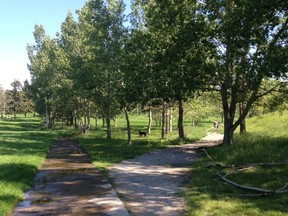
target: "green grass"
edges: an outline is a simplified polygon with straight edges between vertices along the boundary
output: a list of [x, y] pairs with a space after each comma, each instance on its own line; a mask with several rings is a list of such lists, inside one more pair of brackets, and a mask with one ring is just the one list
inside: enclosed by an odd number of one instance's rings
[[[45, 130], [43, 120], [29, 116], [25, 118], [23, 116], [13, 120], [0, 120], [0, 211], [0, 215], [9, 215], [17, 203], [23, 199], [24, 192], [33, 186], [33, 178], [39, 167], [44, 160], [53, 142], [61, 135], [68, 136], [76, 131], [72, 128], [64, 127], [60, 125], [54, 130]], [[206, 134], [206, 129], [212, 124], [209, 121], [201, 123], [196, 127], [191, 127], [190, 123], [186, 122], [185, 131], [187, 135], [187, 140], [177, 140], [177, 132], [174, 125], [174, 132], [167, 135], [165, 139], [160, 139], [161, 135], [160, 127], [153, 126], [152, 134], [145, 138], [139, 137], [138, 130], [145, 130], [148, 122], [147, 116], [137, 116], [131, 118], [132, 136], [132, 145], [127, 147], [127, 132], [125, 128], [126, 123], [123, 117], [118, 119], [118, 127], [112, 127], [112, 140], [106, 141], [106, 133], [103, 128], [95, 129], [92, 128], [90, 134], [77, 136], [79, 140], [92, 159], [94, 164], [103, 172], [107, 172], [108, 168], [124, 159], [131, 158], [149, 151], [165, 147], [176, 144], [188, 142], [201, 138]]]
[[33, 178], [38, 168], [43, 161], [52, 143], [59, 135], [60, 131], [48, 131], [44, 129], [41, 119], [29, 117], [25, 118], [21, 117], [14, 120], [5, 120], [7, 121], [0, 120], [0, 195], [0, 215], [9, 214], [12, 210], [19, 200], [23, 199], [23, 192], [28, 189], [33, 185]]
[[79, 141], [85, 150], [90, 156], [94, 164], [97, 168], [105, 173], [113, 165], [123, 160], [133, 158], [138, 155], [140, 155], [150, 151], [184, 143], [192, 142], [201, 138], [206, 135], [207, 129], [213, 124], [209, 121], [200, 123], [196, 127], [192, 127], [189, 122], [185, 122], [185, 133], [187, 138], [184, 140], [178, 140], [178, 134], [175, 124], [172, 133], [165, 134], [165, 139], [161, 139], [161, 128], [153, 124], [152, 133], [146, 137], [139, 137], [138, 130], [146, 130], [148, 123], [148, 118], [145, 116], [137, 116], [131, 118], [131, 125], [132, 143], [129, 147], [127, 144], [127, 132], [125, 128], [126, 123], [123, 117], [118, 119], [118, 127], [112, 127], [112, 138], [109, 142], [106, 138], [105, 128], [94, 129], [89, 134], [77, 136]]
[[[239, 189], [224, 182], [215, 173], [219, 171], [226, 173], [232, 170], [220, 168], [207, 168], [207, 165], [212, 163], [204, 153], [199, 160], [193, 164], [193, 169], [187, 181], [188, 191], [183, 195], [188, 203], [189, 209], [186, 215], [257, 215], [276, 215], [288, 215], [288, 194], [276, 194], [272, 196], [260, 197], [248, 197], [247, 194], [256, 194], [254, 192], [250, 192]], [[272, 113], [263, 117], [253, 118], [247, 120], [247, 127], [248, 133], [242, 136], [238, 135], [235, 136], [235, 141], [233, 146], [228, 146], [222, 145], [207, 149], [208, 154], [213, 158], [214, 162], [225, 164], [229, 164], [242, 165], [246, 164], [267, 162], [269, 163], [287, 161], [288, 157], [288, 111], [282, 114], [276, 113]], [[254, 187], [273, 190], [281, 188], [286, 183], [288, 183], [288, 165], [283, 166], [269, 167], [255, 167], [246, 171], [228, 175], [227, 178], [239, 184]]]
[[[0, 121], [0, 215], [10, 214], [17, 202], [23, 198], [23, 192], [32, 186], [34, 176], [38, 168], [43, 161], [51, 145], [57, 137], [63, 134], [69, 135], [74, 130], [66, 127], [55, 130], [44, 130], [42, 119], [21, 117], [14, 120]], [[193, 165], [193, 171], [187, 179], [186, 183], [189, 190], [183, 194], [189, 207], [186, 215], [288, 215], [288, 194], [277, 195], [266, 197], [252, 197], [238, 196], [248, 193], [225, 183], [216, 176], [215, 171], [229, 171], [218, 168], [209, 168], [205, 166], [211, 162], [204, 154]], [[145, 138], [139, 137], [138, 130], [145, 130], [148, 120], [146, 116], [131, 117], [132, 137], [132, 146], [127, 145], [127, 136], [125, 128], [125, 119], [119, 118], [117, 127], [112, 127], [112, 139], [107, 142], [104, 128], [92, 129], [90, 134], [77, 136], [79, 140], [92, 159], [96, 167], [105, 172], [113, 165], [125, 159], [131, 158], [149, 151], [197, 140], [205, 135], [208, 128], [212, 128], [212, 120], [201, 122], [197, 127], [192, 127], [190, 122], [185, 122], [185, 132], [187, 139], [178, 141], [176, 128], [174, 124], [174, 131], [162, 140], [160, 128], [153, 125], [152, 134]], [[279, 162], [287, 160], [288, 150], [288, 111], [281, 114], [275, 113], [260, 117], [247, 120], [248, 133], [242, 136], [237, 135], [233, 146], [219, 146], [206, 149], [215, 162], [220, 162], [224, 164], [240, 164], [267, 162]], [[278, 189], [288, 182], [288, 168], [286, 164], [285, 166], [266, 168], [257, 167], [240, 173], [228, 175], [227, 178], [244, 185], [270, 189]]]

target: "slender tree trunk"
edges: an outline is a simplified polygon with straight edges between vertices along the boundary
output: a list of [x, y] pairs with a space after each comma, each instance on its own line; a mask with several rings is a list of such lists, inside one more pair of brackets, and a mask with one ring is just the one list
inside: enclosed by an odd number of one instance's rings
[[91, 102], [88, 102], [89, 106], [88, 104], [87, 118], [87, 124], [90, 129], [91, 117]]
[[114, 118], [114, 127], [116, 128], [118, 126], [117, 122], [118, 124], [118, 119], [116, 115]]
[[127, 127], [127, 134], [128, 140], [127, 141], [128, 145], [131, 145], [131, 130], [129, 116], [127, 108], [125, 107], [124, 109], [126, 121]]
[[173, 109], [171, 106], [170, 110], [169, 119], [169, 132], [172, 133], [173, 129]]
[[105, 117], [103, 115], [102, 120], [102, 128], [105, 128]]
[[111, 133], [111, 129], [110, 116], [107, 116], [106, 118], [106, 122], [107, 128], [106, 126], [107, 130], [107, 138], [108, 140], [112, 138]]
[[95, 120], [95, 126], [97, 130], [98, 127], [98, 119], [99, 117], [98, 110], [96, 111]]
[[74, 127], [77, 128], [77, 111], [75, 111], [74, 114], [75, 114], [74, 119]]
[[179, 108], [178, 106], [179, 110], [178, 125], [178, 131], [179, 139], [184, 139], [185, 136], [184, 135], [183, 117], [184, 113], [183, 108], [183, 102], [182, 98], [180, 99], [179, 100]]
[[108, 106], [106, 112], [107, 110], [106, 115], [106, 122], [107, 134], [107, 138], [108, 140], [112, 138], [111, 133], [111, 121], [110, 110], [110, 106]]
[[165, 119], [166, 105], [164, 101], [163, 105], [162, 114], [162, 120], [161, 129], [162, 129], [161, 132], [162, 130], [161, 137], [163, 140], [165, 137]]
[[74, 121], [73, 115], [73, 111], [72, 113], [71, 111], [69, 121], [69, 125], [72, 126]]
[[149, 108], [148, 119], [149, 119], [148, 124], [148, 135], [152, 134], [151, 133], [152, 123], [152, 112], [151, 108]]
[[[240, 134], [242, 134], [246, 133], [246, 126], [245, 117], [244, 119], [240, 124]], [[244, 102], [240, 102], [239, 105], [239, 112], [240, 116], [244, 114], [243, 113], [245, 106]]]
[[169, 134], [168, 133], [169, 124], [168, 126], [169, 123], [169, 118], [168, 120], [169, 116], [169, 112], [167, 108], [166, 110], [165, 117], [165, 126], [166, 124], [165, 129], [165, 134]]

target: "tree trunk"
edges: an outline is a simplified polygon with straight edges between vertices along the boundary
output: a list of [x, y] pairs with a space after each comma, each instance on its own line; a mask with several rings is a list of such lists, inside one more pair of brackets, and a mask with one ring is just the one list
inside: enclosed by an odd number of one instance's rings
[[233, 143], [233, 133], [234, 135], [233, 123], [231, 123], [231, 121], [224, 116], [224, 133], [223, 142], [224, 144], [228, 144], [232, 145]]
[[111, 118], [110, 114], [111, 116], [110, 110], [110, 106], [107, 106], [106, 113], [106, 124], [107, 134], [107, 138], [108, 140], [112, 138], [111, 135]]
[[91, 105], [91, 102], [88, 102], [87, 118], [87, 125], [90, 129], [91, 114], [91, 107], [90, 109]]
[[169, 118], [169, 112], [167, 108], [165, 116], [165, 125], [166, 123], [165, 130], [165, 134], [168, 134], [169, 125], [169, 121], [168, 116]]
[[148, 135], [152, 134], [151, 133], [152, 123], [152, 111], [150, 107], [148, 115], [149, 122], [148, 120]]
[[127, 141], [128, 145], [131, 145], [131, 130], [129, 117], [127, 108], [125, 107], [124, 109], [126, 121], [127, 127], [127, 134], [128, 140]]
[[178, 106], [179, 110], [178, 125], [178, 131], [179, 139], [184, 139], [184, 134], [183, 119], [184, 112], [183, 109], [183, 100], [181, 99], [179, 99], [179, 108]]
[[69, 125], [72, 126], [74, 121], [73, 114], [73, 112], [70, 113]]
[[111, 133], [111, 127], [110, 120], [110, 116], [109, 114], [106, 118], [106, 122], [107, 128], [106, 126], [107, 134], [107, 138], [108, 140], [112, 138]]
[[[240, 124], [240, 134], [242, 134], [246, 133], [246, 125], [245, 118]], [[243, 113], [245, 106], [244, 102], [240, 102], [239, 105], [239, 112], [240, 116], [244, 114]]]
[[77, 128], [77, 111], [75, 111], [74, 122], [74, 127]]
[[163, 105], [162, 114], [162, 120], [161, 129], [162, 129], [161, 132], [162, 130], [161, 137], [163, 140], [165, 137], [165, 119], [166, 105], [164, 101]]
[[169, 132], [172, 133], [173, 129], [173, 109], [171, 106], [169, 116]]
[[99, 119], [98, 111], [96, 111], [95, 120], [95, 124], [96, 130], [98, 127], [98, 117]]
[[116, 115], [113, 119], [114, 121], [114, 127], [116, 128], [118, 126], [117, 122], [118, 124], [118, 119]]

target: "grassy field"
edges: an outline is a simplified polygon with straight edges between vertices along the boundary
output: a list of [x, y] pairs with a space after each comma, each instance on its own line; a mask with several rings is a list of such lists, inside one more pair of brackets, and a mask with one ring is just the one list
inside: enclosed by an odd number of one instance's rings
[[29, 117], [25, 118], [21, 117], [14, 120], [11, 119], [6, 121], [0, 120], [0, 195], [0, 215], [8, 214], [19, 200], [23, 198], [23, 192], [32, 186], [34, 176], [38, 168], [43, 161], [51, 145], [59, 134], [60, 131], [48, 131], [43, 128], [43, 124], [41, 119]]
[[[215, 174], [217, 171], [228, 172], [232, 170], [215, 167], [207, 168], [207, 164], [216, 163], [239, 165], [264, 162], [281, 162], [287, 160], [288, 150], [288, 112], [281, 114], [275, 113], [262, 117], [247, 120], [247, 128], [249, 132], [245, 135], [235, 137], [235, 142], [233, 146], [220, 146], [207, 149], [208, 154], [213, 158], [213, 162], [204, 154], [192, 165], [193, 171], [187, 179], [186, 184], [189, 189], [184, 195], [189, 207], [186, 215], [276, 215], [288, 215], [288, 194], [276, 194], [272, 196], [260, 197], [247, 197], [247, 195], [255, 195], [255, 193], [236, 188], [224, 182]], [[18, 201], [23, 198], [23, 192], [32, 186], [33, 176], [44, 159], [52, 143], [62, 134], [70, 135], [73, 129], [69, 128], [62, 128], [55, 130], [45, 130], [41, 119], [28, 117], [15, 120], [0, 121], [0, 165], [1, 169], [0, 176], [0, 215], [4, 215], [10, 212]], [[112, 127], [112, 139], [107, 142], [104, 128], [92, 128], [89, 134], [76, 137], [91, 157], [96, 167], [105, 172], [114, 164], [128, 158], [153, 150], [196, 140], [204, 136], [208, 128], [212, 128], [212, 119], [201, 123], [197, 127], [192, 127], [190, 122], [186, 122], [185, 128], [186, 140], [178, 140], [175, 124], [173, 133], [167, 135], [165, 139], [160, 139], [161, 134], [160, 127], [153, 126], [152, 134], [146, 137], [139, 137], [138, 130], [145, 130], [148, 120], [146, 116], [136, 116], [131, 118], [132, 134], [132, 145], [127, 147], [127, 138], [124, 118], [118, 118], [118, 127]], [[227, 178], [240, 184], [267, 189], [278, 189], [288, 182], [288, 165], [272, 167], [255, 167], [239, 173], [231, 173]]]
[[288, 181], [288, 165], [264, 167], [260, 166], [252, 167], [244, 171], [234, 172], [236, 170], [219, 167], [212, 167], [208, 168], [207, 165], [217, 163], [233, 165], [242, 165], [256, 163], [280, 163], [288, 160], [288, 112], [281, 113], [272, 113], [263, 117], [253, 118], [247, 120], [247, 127], [248, 133], [241, 136], [236, 134], [234, 146], [219, 146], [207, 149], [207, 153], [214, 160], [212, 161], [203, 153], [199, 160], [193, 164], [193, 170], [187, 181], [187, 185], [189, 189], [184, 195], [189, 207], [189, 209], [186, 215], [244, 215], [258, 215], [277, 216], [288, 215], [288, 193], [265, 196], [257, 196], [261, 193], [244, 190], [231, 185], [219, 178], [215, 172], [228, 173], [226, 178], [242, 185], [264, 189], [270, 189], [274, 190], [282, 188]]
[[[65, 127], [58, 126], [56, 130], [45, 130], [43, 120], [38, 118], [33, 118], [29, 117], [19, 117], [15, 120], [11, 119], [7, 120], [0, 120], [0, 212], [0, 216], [9, 214], [17, 203], [23, 198], [24, 192], [33, 185], [33, 178], [38, 168], [44, 160], [47, 153], [53, 142], [61, 135], [68, 135], [73, 133], [74, 129]], [[206, 129], [213, 124], [208, 121], [200, 124], [196, 127], [192, 127], [188, 121], [185, 128], [188, 140], [183, 141], [177, 140], [177, 133], [176, 129], [172, 134], [168, 134], [164, 140], [160, 140], [161, 132], [159, 127], [154, 127], [151, 135], [145, 138], [139, 137], [138, 130], [145, 130], [147, 123], [147, 116], [139, 116], [131, 118], [132, 134], [132, 145], [128, 147], [126, 143], [127, 137], [125, 127], [125, 119], [119, 118], [118, 127], [112, 127], [112, 138], [109, 142], [105, 139], [106, 135], [104, 128], [92, 129], [88, 135], [80, 135], [78, 138], [82, 145], [92, 158], [95, 165], [104, 172], [112, 165], [124, 159], [135, 157], [137, 155], [156, 149], [182, 142], [192, 141], [200, 138], [206, 134]]]

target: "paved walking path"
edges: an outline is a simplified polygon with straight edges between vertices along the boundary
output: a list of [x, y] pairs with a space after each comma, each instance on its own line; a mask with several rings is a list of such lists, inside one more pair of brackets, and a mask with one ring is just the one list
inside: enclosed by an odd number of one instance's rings
[[191, 163], [196, 157], [196, 150], [200, 147], [206, 147], [218, 144], [223, 137], [223, 135], [213, 133], [208, 135], [205, 139], [194, 143], [161, 150], [145, 154], [132, 159], [126, 160], [114, 166], [111, 170], [111, 175], [114, 180], [117, 192], [121, 194], [122, 200], [124, 200], [125, 204], [131, 215], [140, 216], [177, 216], [182, 215], [185, 211], [185, 205], [184, 200], [177, 194], [185, 189], [181, 187], [186, 174], [190, 171]]
[[190, 169], [190, 164], [196, 157], [196, 148], [201, 147], [216, 145], [222, 137], [220, 134], [210, 134], [206, 139], [195, 143], [165, 149], [145, 154], [118, 164], [111, 168], [110, 173], [116, 186], [116, 190], [124, 201], [125, 207], [110, 184], [105, 177], [96, 170], [90, 159], [82, 150], [79, 144], [72, 139], [68, 138], [62, 138], [55, 142], [46, 159], [35, 178], [35, 186], [26, 193], [26, 199], [17, 206], [13, 214], [15, 216], [69, 216], [73, 215], [82, 216], [96, 215], [103, 216], [129, 216], [129, 213], [134, 216], [178, 216], [185, 212], [185, 205], [183, 199], [176, 194], [184, 190], [181, 186], [185, 176]]
[[17, 206], [13, 214], [15, 216], [52, 216], [59, 215], [63, 216], [67, 215], [87, 216], [91, 215], [108, 216], [129, 216], [128, 212], [125, 208], [107, 179], [97, 171], [91, 162], [90, 158], [82, 151], [78, 143], [71, 139], [67, 138], [62, 138], [55, 142], [44, 163], [35, 177], [35, 186], [25, 194], [26, 199]]

